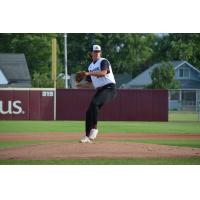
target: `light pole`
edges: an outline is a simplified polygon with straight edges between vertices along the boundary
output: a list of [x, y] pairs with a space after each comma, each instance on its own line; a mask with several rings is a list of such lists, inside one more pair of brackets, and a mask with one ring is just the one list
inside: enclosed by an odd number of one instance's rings
[[67, 62], [67, 33], [64, 33], [64, 58], [65, 72], [65, 88], [68, 88], [68, 77]]

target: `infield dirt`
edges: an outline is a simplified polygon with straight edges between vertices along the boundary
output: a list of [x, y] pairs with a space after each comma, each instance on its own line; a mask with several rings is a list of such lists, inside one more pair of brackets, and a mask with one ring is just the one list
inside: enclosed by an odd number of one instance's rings
[[200, 135], [188, 134], [158, 134], [122, 133], [118, 133], [98, 134], [98, 140], [90, 144], [83, 144], [78, 142], [83, 133], [28, 133], [24, 134], [14, 133], [10, 134], [6, 133], [7, 134], [0, 134], [0, 141], [41, 141], [41, 144], [34, 144], [17, 147], [7, 148], [0, 148], [0, 160], [6, 160], [13, 159], [20, 160], [25, 159], [23, 160], [54, 159], [89, 158], [143, 158], [184, 157], [191, 157], [196, 156], [200, 157], [200, 148], [184, 147], [150, 144], [139, 143], [129, 142], [128, 141], [124, 142], [121, 140], [148, 139], [200, 139]]

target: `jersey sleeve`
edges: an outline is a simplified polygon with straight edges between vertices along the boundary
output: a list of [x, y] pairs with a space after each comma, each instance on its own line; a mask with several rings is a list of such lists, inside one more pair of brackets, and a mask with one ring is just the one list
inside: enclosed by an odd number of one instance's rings
[[100, 66], [101, 70], [107, 70], [107, 73], [110, 73], [110, 69], [109, 68], [110, 64], [108, 60], [104, 59], [106, 60], [102, 60]]

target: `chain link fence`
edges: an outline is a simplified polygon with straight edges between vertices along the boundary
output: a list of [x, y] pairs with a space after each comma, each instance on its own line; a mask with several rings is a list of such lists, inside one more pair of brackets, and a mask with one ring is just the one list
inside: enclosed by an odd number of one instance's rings
[[169, 120], [172, 121], [200, 121], [200, 90], [186, 89], [182, 90], [169, 90], [168, 100], [169, 106]]

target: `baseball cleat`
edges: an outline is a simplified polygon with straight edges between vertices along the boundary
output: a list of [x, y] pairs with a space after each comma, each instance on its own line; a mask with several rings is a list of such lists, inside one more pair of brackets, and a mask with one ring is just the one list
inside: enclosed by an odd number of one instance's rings
[[81, 138], [80, 143], [92, 143], [92, 141], [88, 138], [90, 137], [84, 136], [85, 137]]
[[90, 134], [89, 138], [90, 140], [94, 140], [97, 136], [98, 132], [98, 129], [92, 129], [90, 130]]

